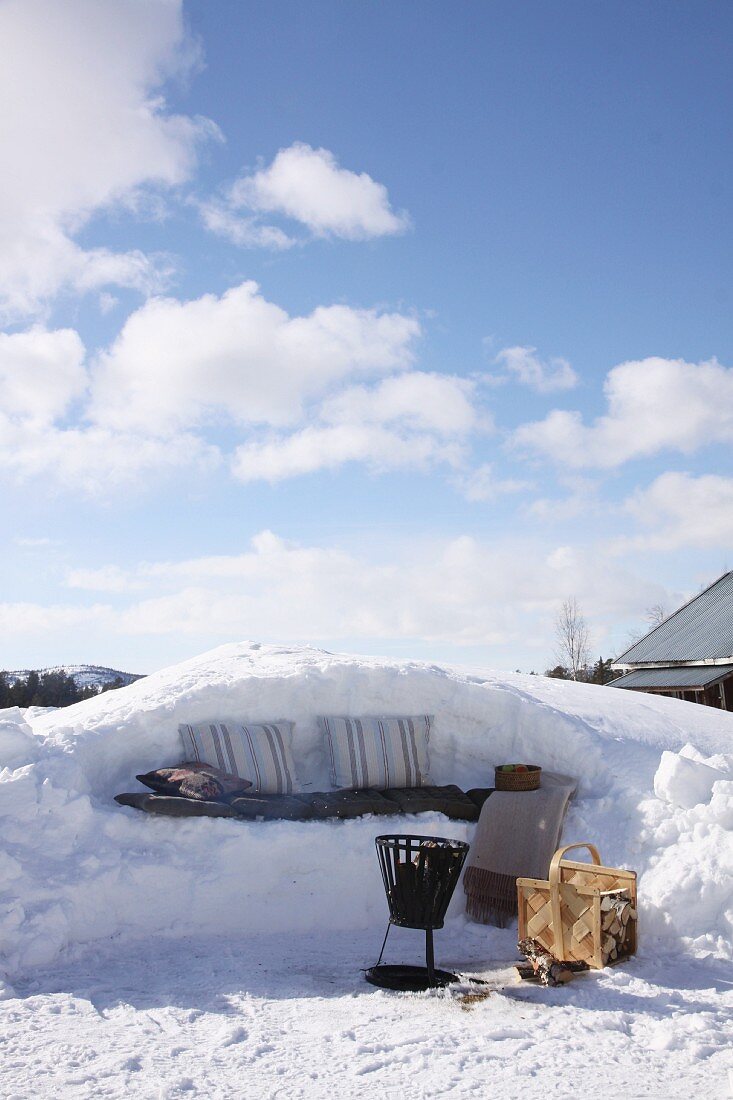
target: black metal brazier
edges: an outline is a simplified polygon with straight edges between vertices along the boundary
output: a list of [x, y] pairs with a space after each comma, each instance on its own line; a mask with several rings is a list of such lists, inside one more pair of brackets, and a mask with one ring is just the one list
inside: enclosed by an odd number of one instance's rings
[[[366, 972], [366, 979], [373, 984], [399, 990], [421, 990], [433, 987], [441, 987], [458, 980], [457, 975], [434, 968], [433, 930], [442, 928], [449, 903], [458, 881], [469, 847], [468, 843], [444, 838], [407, 835], [384, 835], [376, 838], [376, 846], [390, 913], [388, 927], [377, 964]], [[393, 925], [425, 930], [426, 936], [426, 967], [380, 965], [389, 929]]]

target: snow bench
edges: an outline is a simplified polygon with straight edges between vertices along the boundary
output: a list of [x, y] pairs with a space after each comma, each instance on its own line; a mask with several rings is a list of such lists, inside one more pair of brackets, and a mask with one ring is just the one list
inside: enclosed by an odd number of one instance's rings
[[237, 796], [226, 801], [204, 801], [185, 797], [144, 792], [123, 793], [114, 797], [117, 803], [150, 813], [179, 817], [208, 816], [206, 817], [299, 821], [335, 818], [350, 819], [367, 815], [397, 815], [438, 812], [453, 820], [477, 821], [483, 803], [491, 792], [491, 788], [477, 788], [464, 792], [456, 785], [446, 785], [384, 790], [341, 790], [285, 795], [263, 794]]

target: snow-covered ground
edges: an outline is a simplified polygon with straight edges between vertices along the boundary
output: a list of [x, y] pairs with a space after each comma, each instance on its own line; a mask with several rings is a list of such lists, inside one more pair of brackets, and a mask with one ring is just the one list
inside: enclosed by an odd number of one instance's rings
[[[4, 1057], [0, 1096], [205, 1096], [209, 1097], [452, 1096], [573, 1096], [606, 1088], [619, 1096], [728, 1095], [733, 1004], [733, 716], [695, 705], [614, 690], [529, 677], [244, 643], [226, 646], [104, 696], [56, 712], [0, 712], [0, 971], [5, 981], [0, 1020]], [[580, 789], [566, 820], [564, 840], [596, 842], [606, 862], [639, 870], [640, 950], [636, 959], [614, 970], [582, 976], [556, 992], [518, 984], [512, 970], [516, 932], [482, 928], [465, 921], [459, 887], [444, 931], [435, 935], [438, 964], [491, 979], [490, 996], [475, 1000], [462, 989], [422, 996], [390, 994], [368, 987], [358, 971], [377, 955], [387, 913], [372, 840], [378, 832], [409, 831], [471, 839], [473, 827], [434, 815], [339, 822], [274, 823], [154, 818], [114, 804], [114, 792], [137, 789], [134, 773], [179, 761], [179, 721], [295, 719], [294, 754], [304, 789], [325, 789], [327, 768], [315, 721], [318, 713], [409, 713], [435, 714], [430, 766], [435, 782], [489, 786], [495, 763], [522, 759], [580, 777]], [[394, 930], [388, 948], [390, 960], [417, 961], [421, 949], [414, 933]]]
[[[454, 1098], [611, 1096], [626, 1100], [637, 1097], [727, 1097], [733, 1025], [733, 971], [730, 964], [635, 960], [623, 967], [578, 977], [568, 988], [549, 990], [518, 982], [512, 968], [514, 936], [460, 922], [435, 936], [438, 962], [490, 980], [478, 999], [466, 985], [441, 993], [414, 995], [388, 993], [369, 986], [357, 969], [374, 961], [382, 936], [376, 931], [179, 940], [159, 939], [89, 951], [77, 964], [55, 967], [22, 980], [18, 999], [0, 1003], [0, 1025], [4, 1054], [1, 1090], [3, 1097], [182, 1097], [327, 1100], [339, 1097]], [[390, 935], [389, 958], [420, 961], [420, 934], [395, 928]]]

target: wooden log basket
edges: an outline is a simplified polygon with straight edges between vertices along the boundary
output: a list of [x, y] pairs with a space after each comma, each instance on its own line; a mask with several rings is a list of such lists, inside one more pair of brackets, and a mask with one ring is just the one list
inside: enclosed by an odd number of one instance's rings
[[[559, 960], [565, 962], [582, 962], [595, 970], [633, 955], [637, 944], [637, 897], [636, 872], [603, 866], [597, 849], [592, 844], [576, 843], [557, 849], [551, 861], [548, 880], [517, 878], [519, 922], [517, 937], [533, 939]], [[567, 851], [585, 847], [591, 854], [592, 864], [565, 859]]]

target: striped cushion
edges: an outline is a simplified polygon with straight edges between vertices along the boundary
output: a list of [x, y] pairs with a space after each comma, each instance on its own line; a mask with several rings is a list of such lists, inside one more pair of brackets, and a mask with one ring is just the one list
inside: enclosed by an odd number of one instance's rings
[[352, 789], [369, 788], [384, 790], [389, 788], [418, 787], [432, 783], [429, 777], [428, 743], [432, 720], [431, 716], [371, 718], [323, 717], [318, 719], [324, 733], [331, 766], [331, 782], [334, 787]]
[[291, 748], [293, 722], [282, 722], [246, 726], [238, 723], [209, 722], [196, 725], [180, 725], [179, 729], [183, 742], [185, 758], [216, 766], [224, 771], [250, 781], [252, 793], [290, 794], [294, 788], [295, 771]]

